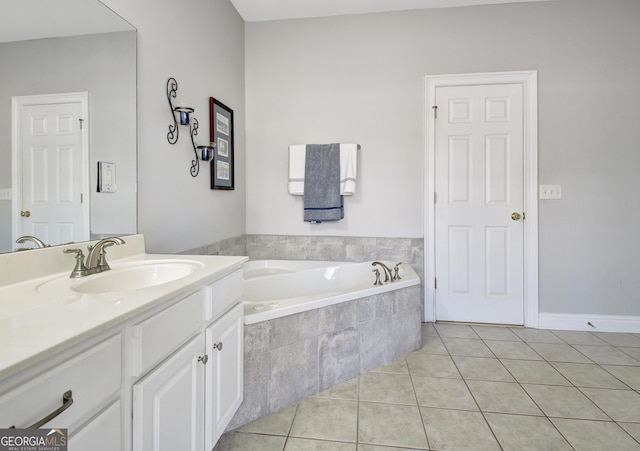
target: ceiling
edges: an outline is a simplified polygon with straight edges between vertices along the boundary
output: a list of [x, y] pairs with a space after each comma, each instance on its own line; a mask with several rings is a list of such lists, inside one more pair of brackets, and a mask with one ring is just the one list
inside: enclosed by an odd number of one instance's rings
[[0, 0], [0, 42], [5, 42], [54, 37], [133, 30], [133, 27], [100, 2], [96, 0]]
[[245, 21], [249, 22], [316, 17], [396, 11], [435, 8], [457, 7], [464, 6], [541, 1], [551, 1], [549, 0], [230, 0]]

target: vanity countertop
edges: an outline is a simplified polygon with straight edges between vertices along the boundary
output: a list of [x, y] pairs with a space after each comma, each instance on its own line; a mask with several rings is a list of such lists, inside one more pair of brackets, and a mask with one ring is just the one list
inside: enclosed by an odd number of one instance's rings
[[[131, 318], [179, 294], [213, 282], [239, 269], [249, 257], [239, 256], [185, 255], [167, 254], [145, 254], [143, 239], [136, 240], [135, 235], [131, 242], [141, 241], [142, 247], [134, 245], [119, 255], [115, 248], [123, 248], [127, 245], [109, 247], [109, 263], [114, 270], [121, 266], [160, 260], [165, 261], [190, 261], [199, 263], [199, 269], [191, 274], [170, 282], [130, 291], [111, 291], [107, 293], [83, 293], [72, 290], [70, 286], [80, 280], [89, 280], [93, 275], [80, 279], [69, 279], [69, 288], [62, 287], [52, 291], [39, 289], [46, 283], [55, 280], [57, 285], [65, 284], [73, 266], [73, 257], [65, 256], [69, 269], [63, 272], [49, 273], [36, 278], [0, 285], [0, 380], [36, 363], [61, 350]], [[42, 250], [16, 253], [14, 265], [24, 264], [30, 253], [44, 251]], [[0, 270], [10, 270], [11, 256], [1, 255]], [[45, 249], [53, 255], [62, 254], [63, 247]], [[16, 281], [15, 277], [8, 276], [1, 279]]]

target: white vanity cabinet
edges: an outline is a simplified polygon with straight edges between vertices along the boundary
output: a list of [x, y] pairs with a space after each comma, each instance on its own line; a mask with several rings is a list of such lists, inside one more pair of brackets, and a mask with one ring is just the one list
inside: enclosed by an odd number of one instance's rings
[[186, 449], [196, 451], [211, 450], [242, 401], [243, 341], [243, 309], [240, 302], [241, 288], [241, 271], [236, 271], [160, 311], [133, 323], [131, 327], [132, 344], [131, 348], [133, 384], [133, 451]]

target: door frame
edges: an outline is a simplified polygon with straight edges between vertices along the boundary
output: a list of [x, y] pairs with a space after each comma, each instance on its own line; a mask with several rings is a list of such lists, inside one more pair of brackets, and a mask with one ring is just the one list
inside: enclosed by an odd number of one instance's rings
[[511, 71], [504, 72], [434, 75], [425, 77], [425, 116], [426, 130], [425, 141], [426, 145], [425, 154], [425, 223], [424, 238], [425, 242], [424, 263], [425, 272], [424, 289], [424, 322], [435, 322], [436, 314], [435, 267], [436, 263], [435, 248], [436, 243], [435, 228], [435, 128], [434, 101], [437, 87], [503, 84], [522, 84], [523, 88], [524, 172], [523, 177], [525, 222], [524, 220], [524, 326], [538, 329], [539, 318], [538, 281], [538, 204], [537, 200], [538, 186], [538, 136], [537, 71]]
[[81, 109], [81, 116], [84, 120], [83, 125], [88, 128], [81, 134], [82, 146], [82, 190], [84, 194], [83, 207], [83, 220], [88, 235], [90, 235], [90, 177], [89, 166], [90, 162], [89, 141], [89, 95], [87, 91], [81, 92], [36, 95], [16, 96], [12, 97], [12, 136], [11, 140], [12, 164], [12, 238], [14, 242], [20, 235], [20, 214], [22, 203], [22, 155], [21, 148], [22, 144], [21, 133], [22, 124], [20, 111], [23, 106], [74, 103], [80, 103]]

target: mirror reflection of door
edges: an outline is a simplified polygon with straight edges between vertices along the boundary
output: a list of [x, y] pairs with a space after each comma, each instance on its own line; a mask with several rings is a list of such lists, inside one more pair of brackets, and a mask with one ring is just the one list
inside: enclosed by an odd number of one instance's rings
[[14, 241], [20, 236], [31, 234], [50, 246], [75, 241], [89, 241], [89, 204], [88, 93], [82, 93], [47, 95], [14, 97], [12, 110], [14, 126], [13, 146], [14, 158], [14, 190], [15, 194], [13, 234]]

